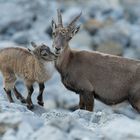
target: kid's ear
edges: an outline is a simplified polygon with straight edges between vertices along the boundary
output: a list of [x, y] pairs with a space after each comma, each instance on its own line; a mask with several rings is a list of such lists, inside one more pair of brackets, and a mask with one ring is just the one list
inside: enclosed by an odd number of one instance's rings
[[29, 48], [27, 48], [29, 52], [29, 53], [34, 54], [33, 50], [32, 50]]
[[35, 49], [37, 47], [36, 43], [32, 41], [31, 44]]
[[28, 51], [31, 52], [31, 49], [28, 48]]
[[52, 31], [54, 31], [57, 27], [57, 26], [54, 20], [52, 18]]

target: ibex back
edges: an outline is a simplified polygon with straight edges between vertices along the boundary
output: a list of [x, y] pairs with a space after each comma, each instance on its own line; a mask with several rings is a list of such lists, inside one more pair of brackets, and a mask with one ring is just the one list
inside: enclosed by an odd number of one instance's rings
[[[2, 72], [4, 79], [4, 88], [7, 94], [7, 96], [10, 102], [14, 102], [13, 101], [11, 94], [11, 90], [14, 89], [15, 96], [22, 102], [27, 102], [27, 106], [30, 110], [31, 109], [33, 108], [33, 104], [31, 98], [31, 96], [33, 92], [33, 83], [38, 81], [40, 90], [38, 97], [38, 103], [41, 105], [43, 105], [43, 91], [45, 87], [44, 84], [44, 82], [50, 79], [52, 75], [52, 73], [50, 69], [49, 70], [49, 65], [52, 65], [53, 68], [53, 63], [49, 61], [53, 61], [55, 59], [55, 55], [50, 51], [49, 47], [45, 45], [41, 45], [37, 46], [36, 44], [32, 42], [32, 44], [35, 49], [32, 51], [28, 51], [27, 49], [23, 48], [7, 48], [0, 50], [0, 71]], [[24, 81], [27, 87], [28, 91], [28, 95], [26, 101], [23, 97], [18, 91], [15, 86], [15, 82], [17, 78], [17, 77], [21, 77]]]
[[115, 56], [101, 53], [93, 51], [92, 52], [84, 51], [76, 51], [69, 48], [69, 42], [74, 35], [78, 32], [79, 28], [74, 24], [79, 18], [81, 14], [76, 17], [67, 27], [63, 27], [61, 14], [59, 9], [58, 12], [58, 25], [52, 20], [53, 36], [53, 46], [55, 53], [58, 57], [55, 63], [56, 68], [60, 72], [63, 84], [69, 89], [80, 94], [80, 100], [79, 105], [81, 109], [86, 109], [92, 112], [94, 101], [94, 97], [104, 102], [105, 103], [110, 105], [119, 103], [123, 101], [128, 100], [133, 107], [140, 113], [140, 61]]

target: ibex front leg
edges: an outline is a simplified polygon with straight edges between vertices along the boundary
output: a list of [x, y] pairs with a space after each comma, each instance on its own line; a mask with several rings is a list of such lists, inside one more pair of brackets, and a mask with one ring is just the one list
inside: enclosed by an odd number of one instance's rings
[[5, 91], [7, 95], [8, 99], [11, 103], [14, 102], [11, 94], [11, 90], [7, 90], [4, 88]]
[[19, 93], [15, 85], [14, 87], [14, 91], [16, 98], [20, 100], [22, 103], [26, 103], [26, 101], [23, 96]]
[[79, 108], [82, 109], [86, 109], [85, 103], [84, 100], [84, 96], [81, 94], [79, 94]]
[[37, 98], [38, 102], [39, 105], [43, 106], [44, 104], [43, 98], [43, 94], [45, 87], [44, 83], [39, 83], [39, 94]]
[[33, 87], [33, 85], [29, 85], [31, 86], [27, 86], [28, 91], [28, 95], [26, 100], [27, 104], [27, 108], [29, 109], [33, 109], [34, 106], [33, 105], [32, 101], [31, 96], [34, 90]]
[[85, 80], [83, 81], [84, 77], [80, 77], [83, 78], [78, 81], [82, 81], [84, 82], [79, 83], [81, 84], [77, 86], [82, 88], [81, 89], [83, 88], [83, 90], [81, 90], [79, 97], [80, 97], [79, 106], [80, 109], [85, 109], [89, 111], [93, 111], [94, 105], [94, 90], [92, 84], [87, 80]]
[[91, 111], [93, 111], [94, 105], [94, 94], [93, 93], [85, 92], [83, 94], [85, 106], [86, 110]]

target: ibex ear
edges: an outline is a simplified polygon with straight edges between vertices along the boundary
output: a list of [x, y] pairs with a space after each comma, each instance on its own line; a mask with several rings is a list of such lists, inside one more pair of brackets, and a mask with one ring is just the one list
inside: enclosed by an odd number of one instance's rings
[[32, 41], [31, 44], [35, 49], [37, 47], [36, 43]]
[[80, 29], [80, 26], [77, 27], [72, 30], [72, 33], [73, 35], [77, 34]]
[[54, 20], [52, 18], [52, 31], [54, 31], [57, 27], [57, 26]]
[[34, 51], [29, 48], [27, 48], [29, 52], [29, 53], [34, 54], [33, 52]]

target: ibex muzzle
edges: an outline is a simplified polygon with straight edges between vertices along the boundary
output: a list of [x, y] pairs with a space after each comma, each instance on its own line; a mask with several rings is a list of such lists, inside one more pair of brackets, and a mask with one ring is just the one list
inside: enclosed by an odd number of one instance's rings
[[57, 10], [58, 18], [58, 26], [54, 21], [53, 19], [52, 22], [52, 27], [53, 33], [52, 31], [53, 39], [53, 46], [55, 54], [59, 55], [65, 48], [64, 46], [68, 46], [69, 41], [70, 41], [75, 34], [79, 31], [80, 27], [81, 26], [75, 26], [75, 22], [79, 19], [82, 13], [81, 13], [72, 20], [67, 27], [63, 27], [62, 18], [60, 11], [61, 10]]
[[46, 61], [54, 61], [56, 58], [55, 54], [53, 54], [48, 46], [44, 44], [39, 45], [41, 46], [35, 44], [34, 42], [31, 42], [32, 46], [36, 49], [32, 52], [35, 54], [40, 54], [36, 56], [40, 57], [38, 58]]

